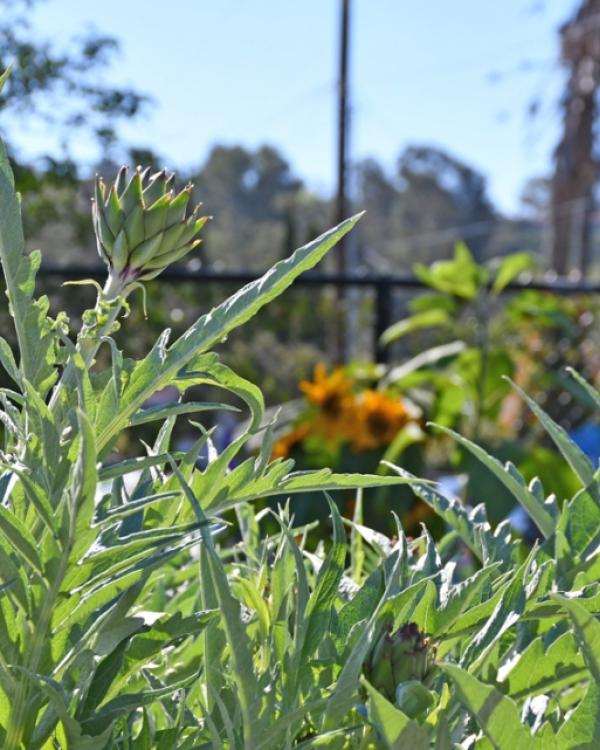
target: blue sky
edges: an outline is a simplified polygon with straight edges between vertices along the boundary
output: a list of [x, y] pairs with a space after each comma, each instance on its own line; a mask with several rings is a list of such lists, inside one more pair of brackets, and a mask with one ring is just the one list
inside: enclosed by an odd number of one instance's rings
[[[333, 189], [335, 169], [335, 71], [339, 0], [116, 0], [45, 0], [34, 13], [35, 24], [46, 34], [61, 40], [90, 26], [118, 37], [123, 49], [110, 74], [111, 81], [129, 84], [154, 96], [156, 104], [144, 117], [120, 129], [128, 142], [154, 147], [170, 166], [200, 164], [213, 143], [256, 145], [265, 142], [277, 145], [311, 187], [325, 194]], [[529, 176], [547, 173], [558, 132], [557, 104], [563, 76], [557, 64], [557, 25], [568, 17], [575, 5], [574, 0], [433, 0], [352, 0], [352, 158], [375, 156], [392, 171], [399, 151], [410, 142], [439, 144], [485, 173], [493, 199], [506, 211], [515, 211], [523, 184]], [[49, 128], [31, 127], [14, 134], [12, 139], [27, 153], [55, 148], [56, 138]], [[77, 135], [70, 149], [84, 161], [93, 158], [90, 144]], [[528, 105], [537, 96], [543, 107], [534, 120], [527, 116]]]

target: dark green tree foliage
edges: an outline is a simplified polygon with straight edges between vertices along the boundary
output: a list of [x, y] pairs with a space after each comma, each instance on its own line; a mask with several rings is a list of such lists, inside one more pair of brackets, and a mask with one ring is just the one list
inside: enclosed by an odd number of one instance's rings
[[[24, 217], [27, 231], [32, 234], [51, 223], [58, 222], [69, 227], [67, 240], [72, 244], [82, 244], [89, 237], [86, 199], [78, 201], [80, 175], [76, 164], [69, 154], [68, 143], [77, 128], [97, 138], [102, 151], [106, 151], [117, 139], [116, 130], [119, 120], [136, 116], [148, 99], [131, 88], [108, 86], [103, 72], [109, 67], [118, 51], [117, 39], [93, 31], [73, 39], [63, 47], [41, 33], [32, 21], [34, 8], [41, 0], [0, 0], [0, 71], [12, 65], [13, 71], [0, 96], [0, 108], [4, 127], [8, 132], [26, 116], [28, 123], [37, 120], [45, 123], [59, 136], [64, 133], [64, 152], [60, 155], [42, 155], [31, 163], [18, 158], [12, 162], [17, 187], [24, 197]], [[78, 208], [81, 201], [84, 217]]]
[[238, 146], [232, 147], [218, 146], [213, 149], [196, 180], [199, 190], [210, 188], [216, 200], [226, 200], [236, 211], [253, 215], [258, 220], [279, 218], [280, 212], [278, 205], [282, 195], [296, 192], [301, 188], [302, 182], [293, 175], [289, 165], [274, 148], [265, 145], [252, 152]]
[[[427, 230], [430, 222], [434, 229], [462, 226], [462, 238], [468, 237], [471, 246], [476, 255], [483, 246], [481, 239], [491, 228], [495, 214], [491, 201], [487, 195], [485, 178], [473, 168], [444, 151], [425, 146], [408, 147], [401, 155], [398, 162], [398, 168], [404, 199], [407, 224], [411, 221], [417, 231]], [[430, 210], [422, 212], [424, 197]], [[427, 215], [430, 211], [433, 216], [428, 222]], [[424, 212], [425, 220], [421, 217]]]
[[379, 164], [372, 160], [366, 160], [358, 166], [359, 193], [361, 202], [367, 209], [367, 218], [361, 232], [366, 248], [366, 260], [380, 263], [383, 257], [392, 266], [402, 263], [412, 263], [415, 257], [429, 261], [450, 256], [455, 240], [466, 239], [478, 259], [487, 256], [486, 248], [498, 221], [497, 214], [487, 193], [485, 178], [472, 167], [441, 149], [426, 145], [408, 146], [398, 157], [396, 175], [388, 176]]
[[89, 129], [106, 144], [112, 142], [116, 136], [114, 126], [116, 119], [123, 117], [129, 118], [137, 115], [147, 98], [130, 88], [108, 86], [100, 72], [109, 66], [118, 50], [117, 40], [112, 37], [94, 32], [74, 38], [65, 49], [57, 46], [54, 41], [39, 35], [31, 23], [31, 8], [38, 4], [40, 0], [0, 0], [0, 70], [13, 64], [13, 72], [0, 97], [0, 105], [7, 120], [26, 114], [29, 120], [35, 115], [70, 128], [83, 127]]
[[277, 150], [270, 146], [264, 145], [253, 151], [239, 146], [217, 146], [212, 150], [203, 166], [191, 177], [197, 189], [194, 197], [205, 202], [208, 211], [216, 217], [207, 228], [205, 259], [217, 267], [263, 269], [289, 251], [289, 242], [301, 240], [316, 228], [320, 230], [328, 221], [328, 205], [308, 193], [302, 182], [292, 171], [288, 163]]

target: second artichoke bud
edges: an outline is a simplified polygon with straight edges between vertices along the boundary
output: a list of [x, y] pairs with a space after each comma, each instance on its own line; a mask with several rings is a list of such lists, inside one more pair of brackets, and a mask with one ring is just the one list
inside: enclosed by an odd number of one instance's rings
[[382, 628], [363, 666], [364, 675], [370, 683], [392, 703], [396, 701], [398, 687], [409, 681], [418, 681], [426, 685], [435, 672], [435, 647], [415, 623], [407, 623], [393, 633], [392, 626], [388, 621]]
[[168, 175], [164, 170], [153, 174], [138, 167], [129, 180], [127, 167], [122, 167], [114, 183], [108, 188], [99, 176], [96, 181], [93, 209], [94, 226], [99, 253], [108, 266], [112, 276], [117, 277], [123, 288], [136, 281], [152, 279], [158, 275], [170, 264], [182, 258], [202, 241], [196, 238], [209, 217], [198, 215], [199, 205], [188, 213], [188, 208], [193, 186], [188, 185], [176, 195], [173, 189], [174, 174]]

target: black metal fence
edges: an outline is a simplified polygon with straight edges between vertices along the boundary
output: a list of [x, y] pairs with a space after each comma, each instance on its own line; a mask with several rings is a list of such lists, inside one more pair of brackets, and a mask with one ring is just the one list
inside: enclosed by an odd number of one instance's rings
[[[367, 288], [373, 290], [375, 298], [374, 321], [374, 357], [379, 361], [385, 361], [387, 351], [376, 347], [382, 333], [394, 322], [393, 292], [398, 289], [415, 290], [423, 290], [428, 288], [423, 282], [413, 275], [393, 275], [367, 274], [359, 275], [319, 272], [309, 272], [297, 278], [293, 285], [320, 287], [328, 286], [345, 289], [356, 288]], [[190, 270], [183, 268], [170, 268], [161, 274], [160, 280], [171, 283], [194, 283], [199, 285], [225, 283], [240, 286], [256, 280], [262, 275], [256, 272], [232, 270], [216, 271], [208, 269]], [[549, 278], [541, 280], [513, 281], [505, 288], [504, 292], [528, 290], [549, 292], [559, 295], [579, 295], [600, 293], [600, 282], [573, 281], [563, 278]], [[61, 278], [67, 280], [73, 280], [89, 278], [103, 280], [106, 276], [106, 268], [102, 266], [87, 267], [83, 266], [66, 266], [43, 264], [40, 270], [40, 276]]]

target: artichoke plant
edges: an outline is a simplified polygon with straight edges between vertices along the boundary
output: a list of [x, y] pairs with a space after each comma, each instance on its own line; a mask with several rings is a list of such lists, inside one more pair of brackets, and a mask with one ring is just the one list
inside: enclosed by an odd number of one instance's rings
[[396, 702], [398, 688], [409, 681], [427, 684], [435, 672], [435, 647], [415, 623], [406, 623], [394, 632], [392, 623], [388, 621], [383, 625], [363, 666], [363, 671], [368, 681], [391, 702]]
[[174, 174], [167, 174], [164, 170], [150, 175], [150, 168], [138, 167], [129, 179], [127, 167], [122, 167], [112, 185], [108, 188], [102, 178], [97, 177], [93, 205], [93, 218], [99, 254], [107, 264], [115, 293], [121, 294], [138, 281], [151, 279], [157, 276], [169, 265], [179, 260], [202, 241], [196, 238], [209, 217], [197, 215], [201, 204], [188, 213], [188, 206], [192, 191], [192, 185], [188, 183], [178, 194], [173, 190]]

